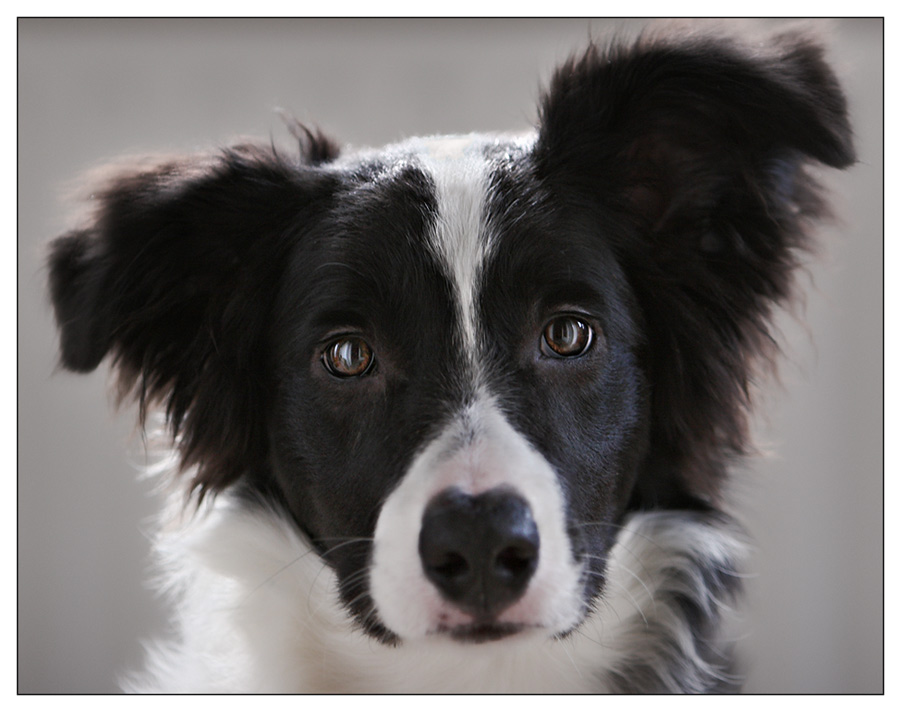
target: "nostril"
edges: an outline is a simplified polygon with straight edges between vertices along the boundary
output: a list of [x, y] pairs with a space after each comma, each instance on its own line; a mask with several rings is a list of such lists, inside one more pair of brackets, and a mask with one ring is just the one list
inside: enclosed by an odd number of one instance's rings
[[501, 576], [518, 577], [526, 575], [531, 576], [537, 564], [537, 547], [526, 541], [508, 546], [500, 551], [495, 558], [494, 567], [497, 574]]
[[461, 555], [455, 552], [445, 552], [438, 563], [427, 564], [428, 568], [437, 575], [448, 579], [458, 579], [466, 576], [469, 572], [470, 567], [466, 559]]

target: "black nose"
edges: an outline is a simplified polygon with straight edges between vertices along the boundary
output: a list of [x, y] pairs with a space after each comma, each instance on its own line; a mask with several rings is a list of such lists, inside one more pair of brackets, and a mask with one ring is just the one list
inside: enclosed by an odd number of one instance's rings
[[522, 595], [537, 566], [539, 553], [539, 534], [527, 501], [509, 489], [497, 488], [472, 497], [452, 487], [436, 495], [428, 505], [424, 513], [419, 539], [419, 551], [425, 574], [445, 598], [481, 621], [489, 621]]

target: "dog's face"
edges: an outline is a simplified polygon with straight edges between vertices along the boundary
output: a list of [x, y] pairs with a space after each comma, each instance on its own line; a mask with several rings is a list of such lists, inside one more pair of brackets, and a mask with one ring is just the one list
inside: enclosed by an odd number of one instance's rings
[[766, 353], [770, 309], [788, 296], [797, 250], [806, 247], [805, 226], [822, 212], [816, 185], [803, 169], [809, 159], [841, 167], [853, 160], [844, 100], [817, 47], [798, 37], [782, 37], [770, 52], [745, 53], [729, 42], [644, 40], [633, 47], [591, 51], [561, 67], [543, 101], [537, 133], [521, 139], [477, 136], [414, 140], [379, 151], [340, 157], [333, 143], [319, 136], [301, 133], [302, 158], [288, 160], [267, 148], [240, 145], [217, 156], [164, 161], [116, 176], [96, 192], [98, 209], [91, 223], [53, 243], [50, 287], [62, 333], [63, 364], [74, 370], [91, 370], [111, 352], [124, 390], [134, 389], [142, 405], [162, 401], [192, 486], [210, 497], [230, 487], [265, 498], [287, 514], [336, 572], [344, 605], [365, 631], [387, 642], [439, 634], [474, 643], [537, 628], [554, 637], [574, 629], [603, 590], [605, 560], [624, 514], [635, 508], [715, 507], [725, 464], [745, 447], [745, 406], [753, 362]]
[[407, 638], [445, 630], [462, 638], [498, 635], [528, 626], [560, 634], [577, 623], [600, 584], [604, 556], [626, 505], [647, 442], [648, 398], [635, 301], [603, 234], [615, 224], [560, 203], [538, 177], [530, 143], [469, 137], [410, 142], [338, 168], [333, 208], [292, 253], [277, 303], [272, 337], [276, 388], [272, 442], [276, 479], [294, 517], [338, 570], [344, 598], [368, 626]]

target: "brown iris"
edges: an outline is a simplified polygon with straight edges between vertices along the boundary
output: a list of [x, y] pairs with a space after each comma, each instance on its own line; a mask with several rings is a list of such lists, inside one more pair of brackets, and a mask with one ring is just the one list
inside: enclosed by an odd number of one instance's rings
[[350, 336], [339, 339], [331, 343], [323, 353], [323, 362], [327, 370], [333, 375], [340, 378], [346, 378], [362, 376], [369, 371], [373, 362], [373, 354], [369, 345], [362, 338]]
[[545, 327], [543, 333], [543, 350], [547, 355], [565, 358], [575, 357], [584, 354], [592, 345], [594, 333], [591, 327], [583, 320], [576, 316], [570, 315], [563, 315], [553, 318]]

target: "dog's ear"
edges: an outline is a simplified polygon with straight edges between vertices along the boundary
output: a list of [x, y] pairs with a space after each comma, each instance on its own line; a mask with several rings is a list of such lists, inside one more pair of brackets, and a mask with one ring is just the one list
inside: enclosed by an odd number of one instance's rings
[[651, 451], [676, 464], [678, 482], [639, 481], [637, 498], [651, 501], [675, 487], [700, 496], [714, 495], [725, 461], [746, 449], [746, 410], [749, 384], [755, 362], [772, 354], [768, 325], [773, 305], [791, 296], [791, 274], [808, 242], [810, 222], [826, 213], [819, 189], [804, 165], [814, 161], [843, 168], [854, 160], [845, 99], [817, 44], [800, 35], [788, 34], [748, 51], [724, 39], [644, 37], [632, 46], [594, 47], [560, 68], [542, 102], [536, 157], [539, 172], [563, 200], [570, 199], [581, 209], [606, 209], [605, 237], [618, 253], [641, 304], [648, 331], [653, 415]]
[[94, 370], [109, 353], [123, 394], [139, 399], [142, 419], [150, 403], [163, 403], [173, 435], [179, 438], [183, 467], [197, 466], [194, 485], [204, 491], [221, 489], [265, 457], [266, 367], [266, 323], [289, 247], [314, 223], [329, 187], [311, 162], [292, 164], [268, 149], [240, 145], [215, 156], [177, 159], [117, 173], [92, 195], [97, 209], [86, 228], [62, 236], [51, 244], [49, 263], [50, 293], [61, 335], [61, 360], [64, 367], [80, 372]]

